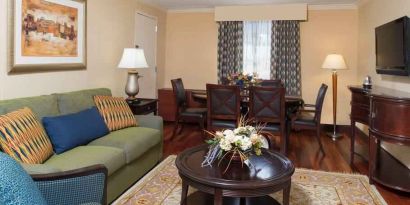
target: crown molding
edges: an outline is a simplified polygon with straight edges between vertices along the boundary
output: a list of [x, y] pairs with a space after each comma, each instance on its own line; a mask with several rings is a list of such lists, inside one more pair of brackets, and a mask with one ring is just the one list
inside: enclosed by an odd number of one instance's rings
[[317, 5], [308, 5], [308, 10], [356, 10], [358, 9], [358, 5], [356, 4], [319, 4]]
[[213, 8], [191, 8], [189, 9], [168, 9], [167, 12], [170, 13], [214, 13], [215, 9]]

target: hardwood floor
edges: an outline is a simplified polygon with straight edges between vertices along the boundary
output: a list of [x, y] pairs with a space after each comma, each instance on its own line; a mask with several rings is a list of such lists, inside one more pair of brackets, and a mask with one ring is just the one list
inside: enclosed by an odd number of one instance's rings
[[[303, 131], [299, 132], [292, 132], [290, 140], [289, 154], [288, 156], [292, 161], [296, 167], [328, 171], [348, 173], [360, 173], [366, 175], [368, 171], [368, 164], [364, 159], [356, 155], [355, 158], [354, 166], [352, 169], [349, 164], [350, 150], [350, 138], [346, 131], [343, 133], [343, 137], [335, 142], [323, 134], [321, 136], [326, 155], [325, 157], [320, 151], [318, 144], [315, 138], [315, 133], [310, 131]], [[204, 139], [197, 125], [185, 125], [183, 132], [179, 135], [176, 135], [172, 140], [168, 140], [172, 137], [173, 124], [169, 123], [164, 123], [164, 130], [165, 141], [164, 150], [164, 157], [174, 154], [177, 154], [187, 148], [202, 144], [204, 143]], [[410, 194], [402, 193], [388, 189], [384, 187], [377, 185], [377, 188], [388, 204], [393, 205], [406, 205], [410, 204]], [[358, 152], [366, 153], [366, 139], [358, 137], [357, 144], [356, 142]], [[279, 144], [279, 139], [276, 139], [276, 144]]]

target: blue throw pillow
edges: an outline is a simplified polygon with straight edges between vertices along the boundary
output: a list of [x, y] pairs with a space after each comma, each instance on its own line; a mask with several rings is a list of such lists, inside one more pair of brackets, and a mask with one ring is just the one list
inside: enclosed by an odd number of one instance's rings
[[109, 133], [108, 128], [105, 123], [97, 108], [93, 106], [92, 108], [81, 111], [77, 113], [65, 115], [54, 117], [44, 117], [42, 121], [48, 135], [52, 143], [54, 151], [58, 154], [81, 145], [85, 145], [93, 140], [103, 136]]

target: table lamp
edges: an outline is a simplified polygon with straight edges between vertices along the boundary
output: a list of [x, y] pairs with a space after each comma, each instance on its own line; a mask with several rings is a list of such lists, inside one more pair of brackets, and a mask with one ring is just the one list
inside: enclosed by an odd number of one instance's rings
[[347, 68], [345, 61], [342, 55], [338, 54], [329, 54], [325, 59], [322, 65], [322, 68], [327, 69], [331, 69], [333, 73], [332, 76], [332, 84], [333, 92], [332, 90], [333, 98], [333, 132], [327, 134], [333, 139], [334, 140], [342, 136], [338, 133], [336, 131], [336, 123], [337, 103], [337, 70], [342, 70]]
[[135, 48], [125, 48], [120, 62], [117, 68], [128, 69], [128, 75], [127, 82], [125, 88], [125, 92], [128, 96], [127, 101], [129, 101], [133, 102], [137, 101], [136, 95], [139, 93], [139, 88], [138, 79], [143, 76], [140, 76], [136, 69], [143, 68], [148, 68], [148, 66], [143, 49], [137, 47]]

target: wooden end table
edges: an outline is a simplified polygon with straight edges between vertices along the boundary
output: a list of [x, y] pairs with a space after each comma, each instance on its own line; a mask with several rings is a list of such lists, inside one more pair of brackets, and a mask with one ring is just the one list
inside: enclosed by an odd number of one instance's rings
[[154, 115], [157, 115], [157, 104], [158, 100], [156, 99], [150, 99], [142, 98], [138, 98], [138, 101], [127, 101], [127, 103], [132, 111], [134, 115], [145, 115], [147, 114], [154, 113]]
[[[218, 166], [216, 162], [213, 167], [200, 167], [208, 148], [207, 144], [188, 149], [179, 154], [175, 162], [182, 180], [182, 184], [181, 205], [191, 204], [200, 205], [209, 205], [213, 203], [215, 205], [243, 205], [262, 204], [279, 205], [280, 203], [267, 195], [283, 190], [283, 204], [288, 205], [289, 201], [291, 184], [291, 178], [295, 169], [291, 161], [283, 155], [279, 153], [267, 150], [263, 150], [263, 156], [252, 156], [249, 158], [254, 168], [241, 167], [241, 164], [231, 164], [227, 172], [223, 174], [226, 165]], [[187, 196], [189, 186], [195, 188], [200, 191]]]

